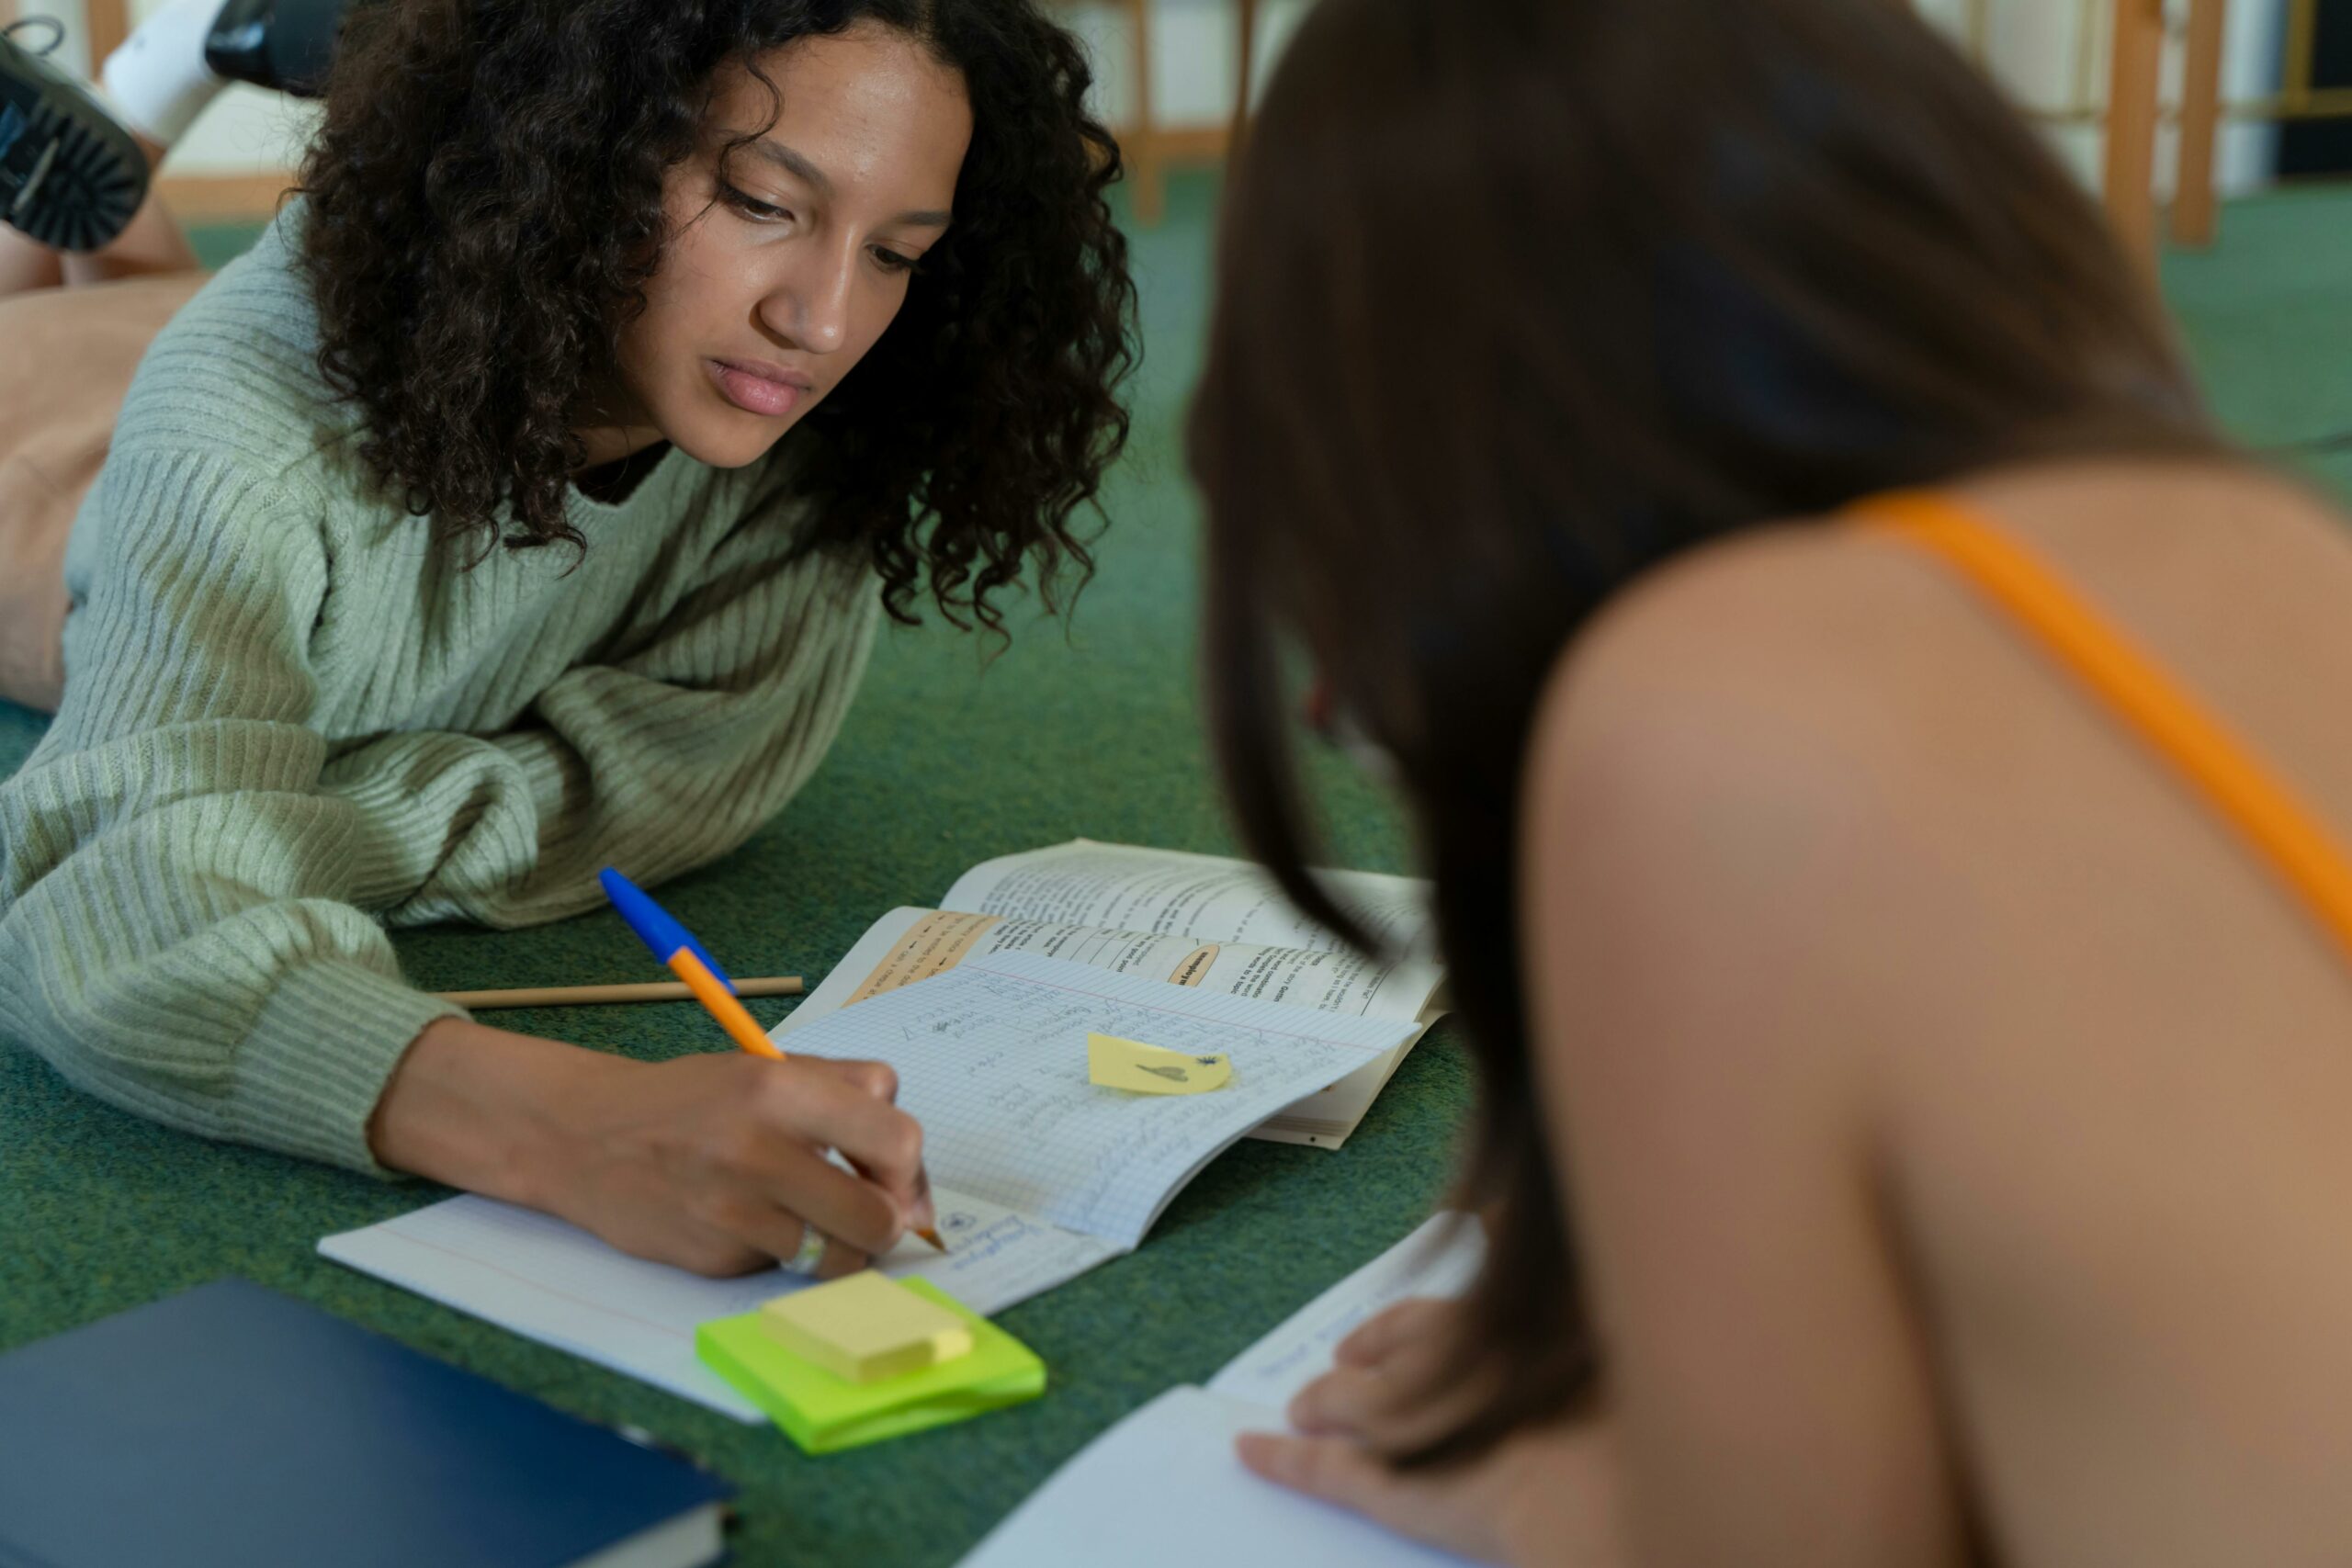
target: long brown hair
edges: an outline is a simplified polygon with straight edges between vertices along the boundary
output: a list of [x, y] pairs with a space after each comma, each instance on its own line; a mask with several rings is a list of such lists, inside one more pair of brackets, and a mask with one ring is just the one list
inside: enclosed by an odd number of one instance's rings
[[1858, 0], [1321, 0], [1283, 59], [1226, 199], [1212, 342], [1190, 423], [1191, 462], [1209, 510], [1206, 680], [1220, 768], [1244, 839], [1306, 908], [1353, 931], [1308, 874], [1314, 845], [1292, 763], [1285, 678], [1303, 651], [1344, 711], [1393, 757], [1437, 891], [1438, 928], [1484, 1084], [1464, 1186], [1498, 1227], [1455, 1372], [1491, 1393], [1481, 1412], [1422, 1459], [1470, 1453], [1521, 1423], [1566, 1409], [1598, 1371], [1532, 1080], [1514, 911], [1521, 772], [1538, 691], [1585, 617], [1654, 565], [1747, 526], [1832, 513], [1861, 496], [2031, 457], [2215, 446], [2153, 299], [2083, 196], [1989, 84], [1901, 5]]

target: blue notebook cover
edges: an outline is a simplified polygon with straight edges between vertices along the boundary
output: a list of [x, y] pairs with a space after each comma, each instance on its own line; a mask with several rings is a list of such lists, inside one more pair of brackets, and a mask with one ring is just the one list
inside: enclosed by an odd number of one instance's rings
[[0, 1563], [14, 1568], [71, 1568], [158, 1563], [266, 1568], [278, 1563], [517, 1568], [569, 1563], [726, 1498], [730, 1489], [702, 1471], [252, 1282], [228, 1279], [0, 1355]]

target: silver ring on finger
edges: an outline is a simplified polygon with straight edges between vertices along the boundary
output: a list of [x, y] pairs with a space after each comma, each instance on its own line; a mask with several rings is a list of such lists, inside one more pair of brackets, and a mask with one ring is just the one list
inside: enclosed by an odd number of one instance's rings
[[813, 1278], [820, 1271], [830, 1246], [830, 1239], [812, 1224], [804, 1221], [803, 1232], [798, 1247], [791, 1258], [784, 1261], [782, 1266], [786, 1271]]

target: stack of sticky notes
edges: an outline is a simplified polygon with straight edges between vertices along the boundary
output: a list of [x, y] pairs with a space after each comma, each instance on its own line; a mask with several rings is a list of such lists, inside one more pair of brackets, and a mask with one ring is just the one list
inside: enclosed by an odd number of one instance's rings
[[1019, 1342], [923, 1280], [897, 1280], [872, 1269], [774, 1299], [755, 1312], [700, 1325], [695, 1337], [698, 1357], [767, 1413], [806, 1452], [826, 1453], [940, 1426], [1035, 1397], [1045, 1390], [1043, 1361]]
[[778, 1344], [848, 1382], [868, 1383], [955, 1359], [974, 1348], [973, 1331], [959, 1313], [873, 1269], [771, 1300], [757, 1312], [761, 1326]]

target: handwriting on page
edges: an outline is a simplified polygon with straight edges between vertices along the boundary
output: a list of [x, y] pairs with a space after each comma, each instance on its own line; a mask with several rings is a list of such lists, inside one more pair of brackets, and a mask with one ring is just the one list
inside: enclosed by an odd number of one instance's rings
[[955, 1194], [955, 1201], [941, 1201], [942, 1234], [949, 1247], [948, 1255], [914, 1255], [902, 1247], [884, 1268], [894, 1275], [916, 1274], [932, 1281], [977, 1312], [989, 1314], [1046, 1291], [1117, 1255], [1122, 1249], [1114, 1244]]
[[[955, 971], [850, 1007], [795, 1033], [794, 1050], [821, 1056], [878, 1058], [899, 1074], [899, 1103], [924, 1124], [931, 1170], [936, 1180], [1078, 1231], [1134, 1247], [1170, 1196], [1210, 1157], [1281, 1107], [1322, 1088], [1397, 1042], [1401, 1026], [1195, 992], [1028, 954], [1011, 953], [967, 960]], [[1071, 1066], [1091, 1032], [1143, 1039], [1192, 1056], [1227, 1055], [1247, 1066], [1216, 1094], [1149, 1100], [1090, 1085]]]

